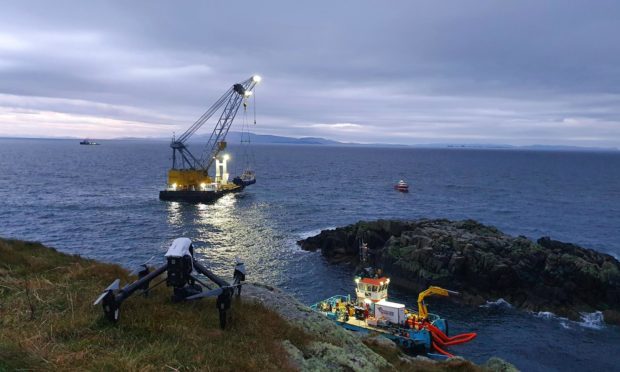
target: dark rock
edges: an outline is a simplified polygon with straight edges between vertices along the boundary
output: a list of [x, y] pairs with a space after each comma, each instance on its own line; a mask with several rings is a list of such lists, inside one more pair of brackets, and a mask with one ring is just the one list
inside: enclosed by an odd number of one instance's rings
[[394, 284], [417, 292], [430, 284], [442, 286], [462, 292], [462, 302], [478, 305], [486, 300], [503, 298], [515, 306], [533, 311], [549, 311], [577, 320], [582, 312], [602, 311], [608, 323], [620, 324], [620, 263], [612, 256], [545, 237], [534, 242], [523, 236], [513, 237], [505, 234], [493, 227], [484, 225], [472, 220], [459, 221], [439, 220], [397, 221], [380, 220], [372, 222], [363, 222], [332, 230], [325, 230], [318, 235], [298, 242], [304, 250], [319, 250], [331, 262], [348, 262], [359, 265], [359, 242], [362, 238], [368, 244], [371, 255], [369, 264], [382, 268], [390, 275]]

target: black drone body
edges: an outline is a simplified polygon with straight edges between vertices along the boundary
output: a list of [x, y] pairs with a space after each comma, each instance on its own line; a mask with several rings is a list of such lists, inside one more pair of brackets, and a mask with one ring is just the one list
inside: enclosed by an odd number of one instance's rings
[[[174, 240], [172, 244], [165, 255], [166, 263], [152, 271], [148, 267], [146, 263], [142, 265], [143, 269], [138, 272], [138, 279], [120, 289], [120, 279], [116, 279], [111, 285], [107, 287], [94, 303], [95, 306], [101, 302], [106, 319], [116, 323], [119, 319], [120, 305], [137, 290], [141, 290], [145, 295], [154, 287], [164, 282], [173, 289], [172, 301], [177, 302], [217, 296], [216, 304], [219, 311], [221, 328], [224, 329], [226, 324], [226, 312], [230, 308], [232, 297], [236, 288], [240, 296], [242, 283], [245, 279], [245, 268], [244, 263], [238, 260], [235, 266], [232, 284], [217, 276], [194, 258], [194, 252], [191, 240], [187, 238], [179, 238]], [[201, 273], [218, 287], [208, 285], [198, 278], [194, 273]], [[151, 281], [166, 272], [167, 276], [153, 286], [150, 286]]]

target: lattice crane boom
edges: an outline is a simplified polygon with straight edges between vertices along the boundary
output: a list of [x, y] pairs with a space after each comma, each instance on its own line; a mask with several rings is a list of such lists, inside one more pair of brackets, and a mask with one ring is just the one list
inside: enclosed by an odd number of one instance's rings
[[[225, 149], [225, 139], [237, 113], [240, 106], [244, 99], [251, 95], [254, 88], [261, 78], [256, 75], [240, 83], [235, 84], [230, 88], [198, 119], [180, 136], [173, 139], [170, 145], [173, 151], [173, 164], [172, 169], [182, 169], [201, 170], [206, 173], [221, 150]], [[224, 107], [214, 128], [202, 154], [199, 159], [188, 150], [187, 141], [219, 110]]]
[[250, 96], [254, 88], [261, 78], [254, 76], [241, 83], [235, 84], [232, 89], [236, 94], [233, 93], [223, 111], [208, 141], [200, 160], [203, 169], [208, 170], [217, 156], [224, 148], [223, 144], [225, 139], [243, 100]]

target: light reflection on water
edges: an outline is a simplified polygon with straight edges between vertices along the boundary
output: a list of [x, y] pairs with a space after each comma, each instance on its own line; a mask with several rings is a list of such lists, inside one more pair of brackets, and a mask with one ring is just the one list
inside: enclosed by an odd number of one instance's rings
[[[215, 272], [226, 277], [231, 276], [235, 258], [241, 258], [245, 263], [251, 281], [263, 282], [278, 286], [289, 287], [291, 283], [288, 274], [292, 267], [301, 264], [300, 259], [314, 257], [315, 261], [322, 259], [316, 254], [300, 251], [293, 239], [277, 232], [268, 218], [267, 212], [271, 206], [267, 203], [257, 203], [245, 193], [226, 195], [210, 205], [204, 204], [193, 205], [182, 203], [172, 203], [167, 207], [169, 223], [179, 229], [181, 234], [192, 238], [198, 258]], [[305, 267], [306, 274], [310, 267]]]
[[181, 203], [177, 202], [170, 202], [167, 204], [168, 216], [168, 223], [172, 226], [178, 226], [182, 224], [180, 212], [181, 210]]

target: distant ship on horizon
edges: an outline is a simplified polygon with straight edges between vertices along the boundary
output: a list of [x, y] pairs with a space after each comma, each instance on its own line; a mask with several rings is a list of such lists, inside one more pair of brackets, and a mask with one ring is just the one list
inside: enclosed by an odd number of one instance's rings
[[80, 145], [100, 145], [99, 143], [92, 141], [88, 139], [85, 139], [80, 142]]

